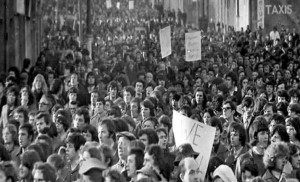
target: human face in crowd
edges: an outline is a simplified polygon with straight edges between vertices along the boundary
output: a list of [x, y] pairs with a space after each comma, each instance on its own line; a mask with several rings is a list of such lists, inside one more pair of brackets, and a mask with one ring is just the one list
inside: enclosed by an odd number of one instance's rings
[[263, 82], [263, 78], [259, 78], [256, 80], [256, 84], [258, 87], [262, 87], [264, 83]]
[[266, 85], [266, 91], [268, 95], [274, 94], [273, 93], [274, 89], [273, 85]]
[[231, 77], [227, 77], [225, 81], [226, 84], [229, 89], [231, 89], [234, 85], [233, 86], [233, 81]]
[[118, 141], [118, 154], [119, 158], [126, 161], [128, 156], [130, 143], [130, 139], [129, 141], [128, 138], [124, 137], [120, 137]]
[[102, 146], [102, 144], [111, 145], [110, 141], [112, 140], [111, 136], [110, 135], [106, 125], [104, 123], [103, 125], [99, 125], [98, 130], [98, 134], [99, 142]]
[[269, 141], [269, 131], [261, 131], [257, 133], [258, 144], [256, 145], [262, 148], [267, 148]]
[[153, 92], [153, 87], [150, 86], [146, 88], [146, 97], [150, 97], [152, 92]]
[[46, 99], [47, 98], [43, 96], [40, 100], [39, 103], [39, 111], [48, 112], [49, 112], [51, 105], [51, 103]]
[[216, 130], [214, 140], [214, 145], [218, 144], [220, 142], [220, 138], [221, 134], [219, 127], [216, 127]]
[[246, 119], [251, 118], [253, 111], [254, 107], [253, 109], [253, 106], [248, 106], [250, 107], [245, 106], [241, 109], [243, 109], [243, 118]]
[[92, 136], [90, 132], [88, 131], [84, 132], [82, 134], [86, 140], [87, 142], [92, 141]]
[[67, 143], [66, 146], [66, 158], [71, 161], [75, 158], [77, 153], [75, 149], [74, 144], [70, 143]]
[[211, 122], [210, 121], [212, 117], [211, 116], [208, 112], [205, 112], [203, 116], [203, 118], [204, 124], [209, 125], [211, 125]]
[[98, 93], [91, 93], [91, 104], [95, 106], [96, 103], [98, 98]]
[[145, 148], [147, 148], [149, 144], [149, 140], [147, 135], [145, 134], [144, 134], [140, 136], [139, 139], [145, 146]]
[[223, 116], [225, 119], [229, 119], [233, 116], [234, 112], [231, 107], [229, 103], [225, 104], [224, 104], [222, 108]]
[[124, 91], [124, 100], [126, 104], [130, 103], [130, 102], [132, 98], [132, 96], [130, 92]]
[[71, 102], [72, 101], [76, 101], [77, 99], [77, 94], [75, 93], [69, 93], [69, 101]]
[[143, 129], [155, 129], [155, 127], [154, 123], [150, 120], [146, 120], [143, 124]]
[[25, 148], [31, 143], [31, 139], [26, 129], [20, 129], [18, 135], [19, 145], [21, 148]]
[[30, 170], [28, 169], [29, 168], [24, 165], [22, 163], [19, 167], [19, 175], [20, 179], [24, 179], [28, 177], [30, 174]]
[[45, 181], [44, 176], [41, 170], [35, 170], [34, 175], [33, 177], [34, 181], [35, 182]]
[[278, 96], [278, 103], [281, 102], [286, 102], [286, 98], [284, 97], [282, 97]]
[[164, 88], [165, 86], [165, 80], [159, 79], [158, 82], [158, 84]]
[[282, 141], [282, 140], [279, 134], [277, 133], [279, 132], [275, 132], [271, 137], [271, 142], [273, 143]]
[[131, 178], [133, 178], [136, 174], [136, 159], [135, 161], [136, 155], [134, 154], [132, 154], [128, 156], [127, 159], [126, 167], [127, 175]]
[[12, 137], [12, 133], [9, 133], [11, 132], [7, 129], [9, 128], [5, 128], [2, 133], [2, 137], [4, 142], [4, 144], [10, 144], [14, 142]]
[[184, 159], [184, 164], [185, 172], [184, 174], [180, 174], [180, 178], [182, 182], [199, 182], [200, 180], [200, 172], [198, 163], [193, 158], [189, 157], [189, 158]]
[[300, 167], [300, 152], [299, 148], [297, 148], [297, 152], [295, 154], [291, 155], [291, 163], [294, 169], [299, 169]]
[[134, 102], [132, 102], [130, 103], [131, 113], [131, 117], [136, 118], [139, 116], [138, 107], [138, 103]]
[[290, 99], [290, 103], [298, 103], [299, 98], [296, 96], [291, 96]]
[[146, 75], [146, 82], [149, 83], [153, 81], [153, 77], [152, 73], [148, 72]]
[[287, 126], [286, 125], [287, 132], [289, 136], [290, 140], [291, 141], [295, 141], [295, 136], [297, 133], [296, 129], [291, 125]]
[[287, 156], [278, 156], [277, 158], [276, 156], [275, 165], [275, 169], [281, 171], [282, 171], [285, 165], [287, 164], [288, 158]]
[[82, 115], [80, 115], [76, 114], [73, 123], [74, 121], [74, 127], [80, 129], [82, 129], [85, 125], [85, 121], [83, 113]]
[[249, 84], [249, 81], [246, 77], [244, 80], [243, 78], [242, 84], [242, 88], [245, 89], [246, 89]]
[[77, 87], [78, 85], [78, 76], [76, 74], [72, 74], [71, 77], [70, 81], [70, 85], [73, 86]]
[[283, 83], [277, 86], [277, 91], [285, 90], [285, 84]]
[[7, 105], [14, 105], [15, 104], [16, 96], [13, 92], [8, 92], [7, 95]]
[[135, 89], [136, 93], [142, 93], [143, 91], [143, 83], [139, 82], [136, 82]]
[[195, 95], [195, 97], [197, 104], [201, 104], [203, 101], [204, 97], [204, 93], [201, 91], [197, 91]]
[[248, 182], [252, 181], [252, 180], [255, 176], [252, 175], [250, 171], [246, 170], [243, 172], [242, 173], [242, 182]]
[[149, 167], [155, 167], [154, 163], [154, 159], [152, 155], [151, 155], [147, 152], [146, 151], [144, 158], [144, 164], [142, 165]]
[[168, 137], [166, 133], [162, 131], [161, 131], [157, 133], [159, 139], [158, 144], [162, 149], [166, 149], [167, 147], [167, 145]]
[[241, 145], [239, 132], [235, 131], [234, 131], [230, 133], [230, 142], [231, 146], [236, 147], [242, 146]]
[[47, 127], [50, 127], [46, 124], [45, 119], [43, 116], [42, 118], [38, 119], [36, 119], [36, 124], [37, 132], [40, 133]]
[[25, 118], [23, 113], [21, 112], [15, 112], [13, 116], [14, 116], [14, 119], [18, 121], [20, 124], [20, 125], [24, 124], [24, 122]]
[[39, 77], [36, 81], [36, 85], [35, 86], [37, 90], [41, 90], [43, 85], [42, 79], [40, 78]]
[[111, 87], [109, 92], [110, 94], [110, 98], [116, 98], [117, 96], [117, 88], [115, 88]]
[[98, 102], [96, 102], [96, 111], [97, 113], [101, 113], [104, 112], [104, 106], [102, 102], [100, 101]]
[[55, 121], [55, 125], [58, 133], [62, 133], [64, 130], [63, 126], [59, 121], [58, 123], [56, 119]]

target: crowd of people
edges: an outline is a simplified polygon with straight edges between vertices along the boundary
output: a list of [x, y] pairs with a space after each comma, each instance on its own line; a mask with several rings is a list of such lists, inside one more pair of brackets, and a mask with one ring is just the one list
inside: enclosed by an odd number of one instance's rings
[[[291, 30], [287, 27], [275, 27], [268, 34], [260, 27], [256, 30], [239, 30], [212, 22], [202, 31], [202, 59], [193, 63], [185, 61], [185, 33], [200, 30], [186, 22], [185, 12], [164, 11], [161, 5], [152, 6], [149, 2], [140, 0], [134, 1], [134, 9], [128, 9], [128, 1], [119, 2], [112, 0], [112, 7], [108, 9], [104, 2], [93, 1], [92, 21], [93, 49], [88, 51], [86, 43], [78, 39], [78, 23], [76, 15], [72, 22], [66, 17], [79, 12], [77, 4], [67, 1], [48, 2], [44, 3], [43, 12], [47, 14], [44, 18], [44, 47], [37, 60], [24, 59], [22, 70], [13, 66], [0, 78], [0, 130], [2, 135], [0, 145], [0, 182], [29, 182], [33, 181], [60, 182], [84, 181], [89, 182], [164, 182], [168, 181], [197, 182], [273, 182], [300, 181], [300, 93], [299, 89], [300, 75], [300, 38], [295, 29]], [[199, 154], [189, 142], [176, 147], [172, 125], [172, 115], [174, 111], [217, 129], [206, 174], [201, 174], [196, 158]], [[167, 26], [171, 27], [172, 54], [162, 59], [159, 41], [159, 30]], [[86, 16], [86, 8], [83, 3], [82, 17]], [[87, 35], [84, 30], [82, 36], [84, 41]], [[56, 12], [52, 11], [53, 7], [57, 7]], [[85, 22], [81, 26], [86, 27]]]

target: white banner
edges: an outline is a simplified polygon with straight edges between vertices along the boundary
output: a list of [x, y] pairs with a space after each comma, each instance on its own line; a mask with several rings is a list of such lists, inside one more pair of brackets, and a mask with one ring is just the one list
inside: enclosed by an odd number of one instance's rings
[[262, 27], [260, 28], [264, 29], [264, 20], [265, 16], [264, 18], [265, 12], [265, 5], [264, 0], [258, 0], [257, 3], [258, 3], [257, 6], [257, 27]]
[[134, 1], [130, 0], [129, 3], [129, 10], [135, 9], [134, 8]]
[[172, 53], [171, 46], [171, 31], [170, 26], [167, 27], [162, 29], [161, 28], [159, 32], [160, 38], [160, 42], [162, 58], [166, 57]]
[[194, 61], [201, 60], [201, 32], [199, 31], [196, 32], [186, 33], [185, 36], [186, 56], [186, 61]]
[[112, 4], [111, 0], [106, 0], [106, 5], [107, 9], [112, 8]]
[[216, 129], [212, 127], [191, 119], [185, 116], [174, 110], [173, 111], [173, 121], [172, 121], [175, 140], [176, 147], [177, 147], [185, 143], [190, 143], [195, 151], [199, 153], [199, 155], [197, 159], [196, 159], [198, 163], [202, 181], [204, 181], [205, 176], [210, 158], [212, 148]]

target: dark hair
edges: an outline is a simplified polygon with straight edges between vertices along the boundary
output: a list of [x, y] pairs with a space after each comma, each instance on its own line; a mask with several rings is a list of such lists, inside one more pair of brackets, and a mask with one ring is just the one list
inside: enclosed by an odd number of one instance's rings
[[90, 133], [92, 138], [92, 141], [99, 142], [98, 133], [97, 129], [93, 126], [89, 124], [87, 125], [85, 125], [82, 130], [83, 133]]
[[135, 162], [136, 170], [138, 170], [142, 168], [143, 167], [144, 159], [144, 151], [140, 148], [131, 148], [129, 152], [129, 155], [135, 155]]
[[142, 99], [135, 97], [130, 101], [130, 104], [135, 103], [137, 103], [138, 109], [138, 113], [140, 113], [141, 109], [141, 104], [140, 106], [141, 100]]
[[150, 110], [150, 116], [155, 116], [155, 105], [149, 100], [145, 99], [144, 101], [140, 103], [141, 107], [149, 108]]
[[110, 137], [113, 138], [114, 142], [116, 139], [116, 127], [114, 123], [111, 119], [105, 119], [101, 121], [98, 126], [103, 125], [105, 125], [106, 126]]
[[111, 181], [122, 182], [126, 182], [126, 179], [124, 177], [119, 171], [115, 170], [109, 170], [107, 174], [106, 173], [106, 177], [110, 177], [111, 179]]
[[21, 106], [18, 107], [12, 112], [17, 113], [22, 113], [24, 117], [24, 123], [28, 123], [29, 120], [28, 111], [25, 107]]
[[62, 157], [61, 156], [61, 155], [54, 153], [50, 155], [47, 159], [47, 163], [51, 164], [56, 170], [60, 170], [64, 168], [65, 167], [65, 163]]
[[287, 107], [288, 109], [288, 103], [286, 102], [279, 102], [278, 104], [277, 102], [276, 108], [277, 106], [277, 111], [281, 111], [285, 117], [288, 115]]
[[127, 124], [123, 119], [119, 118], [115, 118], [111, 120], [114, 122], [114, 123], [116, 127], [116, 133], [125, 131], [129, 131], [128, 125]]
[[223, 131], [223, 129], [222, 124], [220, 119], [216, 117], [212, 117], [211, 120], [211, 126], [214, 127], [218, 127], [220, 131], [221, 134]]
[[135, 95], [135, 91], [133, 86], [125, 86], [123, 90], [125, 93], [125, 91], [130, 93], [133, 98]]
[[152, 144], [157, 144], [159, 140], [158, 136], [154, 129], [150, 129], [148, 128], [146, 129], [141, 129], [138, 135], [140, 138], [143, 134], [147, 135], [148, 139], [148, 143], [149, 145]]
[[82, 145], [84, 145], [86, 141], [84, 137], [82, 135], [78, 134], [72, 134], [68, 136], [67, 141], [66, 143], [70, 143], [74, 145], [75, 151], [78, 151]]
[[1, 161], [10, 161], [11, 160], [11, 156], [10, 155], [4, 146], [5, 145], [0, 144], [0, 157]]
[[34, 143], [30, 144], [27, 148], [27, 150], [33, 150], [37, 152], [38, 153], [41, 160], [41, 161], [45, 162], [47, 158], [45, 156], [44, 151], [39, 143]]
[[32, 170], [35, 163], [39, 161], [41, 161], [39, 154], [34, 150], [28, 150], [24, 152], [21, 156], [21, 164], [27, 167], [30, 171]]
[[74, 114], [79, 116], [82, 115], [84, 116], [84, 121], [87, 125], [88, 123], [89, 125], [90, 121], [89, 111], [83, 107], [81, 107], [76, 110], [76, 114]]
[[58, 115], [55, 122], [62, 124], [65, 131], [67, 131], [69, 129], [70, 125], [69, 121], [67, 120], [65, 116], [62, 115]]
[[256, 163], [250, 158], [245, 160], [244, 160], [241, 165], [241, 172], [243, 173], [247, 171], [248, 171], [252, 174], [250, 175], [257, 176], [258, 176], [259, 172], [258, 171], [258, 167]]
[[276, 113], [272, 116], [271, 121], [274, 120], [276, 124], [280, 124], [285, 125], [285, 117], [282, 115]]
[[32, 125], [28, 123], [24, 123], [24, 124], [20, 126], [19, 131], [22, 130], [26, 130], [28, 134], [28, 137], [31, 137], [29, 136], [33, 137], [34, 136], [34, 132], [33, 127]]
[[33, 175], [38, 169], [39, 172], [40, 170], [43, 175], [44, 180], [48, 182], [55, 182], [56, 180], [56, 173], [55, 169], [51, 165], [47, 163], [46, 163], [39, 162], [35, 163], [33, 171]]
[[295, 117], [291, 117], [286, 120], [286, 126], [291, 126], [295, 128], [296, 132], [295, 138], [299, 141], [300, 141], [300, 117], [296, 116]]
[[168, 131], [171, 129], [172, 125], [171, 118], [169, 116], [162, 114], [164, 115], [161, 115], [158, 119], [158, 123], [161, 125], [166, 125], [168, 127]]
[[255, 146], [258, 142], [257, 138], [257, 134], [262, 131], [267, 131], [269, 132], [268, 126], [268, 122], [266, 120], [263, 116], [257, 116], [253, 122], [252, 125], [250, 125], [249, 133], [250, 137], [249, 139], [251, 143], [252, 146]]
[[233, 109], [235, 111], [236, 110], [236, 106], [233, 101], [229, 100], [225, 100], [223, 103], [223, 105], [228, 104], [230, 105], [232, 111]]
[[242, 146], [245, 146], [246, 144], [247, 138], [247, 134], [245, 129], [243, 125], [239, 123], [235, 122], [231, 123], [229, 126], [228, 139], [230, 142], [230, 136], [231, 132], [235, 132], [239, 133], [239, 141], [240, 141]]
[[113, 162], [113, 158], [112, 149], [111, 148], [105, 145], [102, 145], [98, 148], [101, 153], [103, 153], [104, 158], [104, 162], [107, 163], [108, 167], [111, 167], [112, 166], [114, 161]]
[[272, 137], [277, 132], [283, 142], [285, 142], [289, 143], [290, 141], [289, 136], [288, 134], [285, 126], [280, 124], [276, 124], [273, 128], [272, 132], [271, 130], [271, 134], [270, 136]]
[[285, 90], [279, 90], [277, 93], [277, 97], [284, 97], [287, 102], [289, 102], [289, 96], [287, 91]]
[[43, 112], [39, 112], [36, 117], [36, 119], [39, 119], [44, 118], [45, 123], [48, 125], [52, 122], [51, 119], [52, 119], [50, 115], [50, 114]]

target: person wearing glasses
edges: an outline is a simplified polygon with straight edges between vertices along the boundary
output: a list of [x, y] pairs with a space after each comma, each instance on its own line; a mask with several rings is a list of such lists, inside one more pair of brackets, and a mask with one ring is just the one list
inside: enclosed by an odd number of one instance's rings
[[234, 115], [236, 111], [236, 105], [234, 104], [235, 103], [229, 100], [227, 100], [223, 102], [222, 111], [222, 116], [226, 121], [228, 124], [229, 125], [230, 123], [237, 122], [239, 123], [241, 121], [238, 121], [238, 120], [234, 118]]
[[40, 100], [39, 103], [38, 107], [39, 111], [45, 112], [50, 114], [51, 112], [52, 107], [55, 105], [55, 101], [54, 97], [50, 94], [43, 94], [43, 95]]

